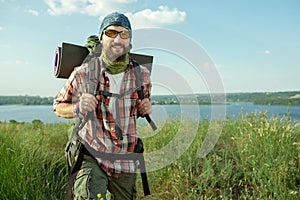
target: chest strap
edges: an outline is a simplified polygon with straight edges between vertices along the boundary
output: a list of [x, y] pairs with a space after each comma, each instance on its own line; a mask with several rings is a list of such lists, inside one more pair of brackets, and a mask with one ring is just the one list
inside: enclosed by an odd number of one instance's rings
[[125, 92], [121, 93], [122, 94], [113, 93], [106, 91], [97, 91], [96, 90], [95, 95], [102, 95], [108, 97], [113, 97], [120, 98], [133, 93], [136, 91], [138, 91], [139, 88], [135, 88], [137, 89], [130, 89]]

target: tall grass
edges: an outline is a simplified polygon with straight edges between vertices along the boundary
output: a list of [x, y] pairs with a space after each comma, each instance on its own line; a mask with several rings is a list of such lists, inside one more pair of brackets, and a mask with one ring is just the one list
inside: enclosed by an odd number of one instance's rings
[[66, 124], [44, 125], [38, 121], [36, 121], [30, 124], [20, 123], [0, 123], [0, 175], [1, 179], [0, 190], [0, 199], [19, 200], [24, 199], [28, 200], [39, 199], [63, 199], [67, 180], [63, 146], [67, 138], [66, 131], [68, 127]]
[[[140, 177], [137, 183], [139, 199], [243, 199], [300, 199], [300, 124], [292, 121], [288, 118], [281, 118], [277, 117], [267, 118], [267, 112], [240, 115], [238, 120], [227, 118], [220, 137], [214, 149], [204, 158], [200, 158], [198, 153], [211, 122], [206, 120], [200, 123], [196, 137], [186, 152], [176, 161], [160, 170], [148, 173], [149, 182], [152, 195], [146, 198], [143, 195]], [[21, 124], [17, 123], [0, 123], [0, 166], [1, 172], [0, 199], [63, 199], [67, 179], [67, 175], [63, 152], [66, 141], [69, 124], [44, 125], [40, 123]], [[145, 149], [149, 152], [159, 149], [168, 143], [175, 135], [180, 125], [180, 121], [167, 121], [157, 135], [144, 139]], [[151, 134], [149, 129], [141, 125], [140, 130]]]

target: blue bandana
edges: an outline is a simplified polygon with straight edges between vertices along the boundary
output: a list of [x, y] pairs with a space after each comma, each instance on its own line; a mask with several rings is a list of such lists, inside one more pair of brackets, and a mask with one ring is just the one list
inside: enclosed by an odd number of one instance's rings
[[104, 18], [100, 27], [99, 33], [101, 39], [101, 36], [103, 32], [107, 27], [112, 25], [121, 26], [125, 28], [130, 31], [131, 31], [131, 27], [129, 19], [123, 14], [116, 12], [114, 12], [108, 15]]

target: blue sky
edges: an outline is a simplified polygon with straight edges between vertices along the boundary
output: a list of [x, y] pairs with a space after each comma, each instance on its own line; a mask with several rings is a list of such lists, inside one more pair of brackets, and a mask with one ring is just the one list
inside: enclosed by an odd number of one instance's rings
[[[25, 95], [54, 96], [62, 86], [65, 80], [55, 78], [53, 73], [54, 51], [63, 42], [84, 45], [87, 37], [98, 32], [102, 17], [113, 11], [124, 12], [130, 19], [134, 29], [154, 27], [174, 32], [173, 36], [179, 34], [189, 39], [192, 44], [196, 44], [204, 50], [204, 54], [212, 61], [218, 77], [224, 92], [241, 92], [300, 91], [300, 21], [300, 0], [209, 0], [196, 0], [192, 1], [172, 0], [104, 0], [100, 1], [94, 0], [29, 0], [25, 1], [17, 0], [0, 0], [0, 63], [2, 74], [0, 81], [0, 95]], [[184, 59], [181, 55], [159, 50], [159, 44], [152, 49], [143, 51], [155, 55], [155, 63], [152, 75], [154, 81], [153, 94], [170, 93], [184, 93], [184, 89], [178, 80], [185, 79], [192, 92], [207, 93], [210, 87], [206, 80], [206, 74], [201, 72], [201, 66], [192, 66], [188, 59]], [[169, 43], [175, 43], [180, 48], [187, 49], [186, 54], [194, 54], [188, 50], [189, 43], [182, 44], [175, 38]], [[168, 40], [170, 35], [164, 35], [160, 38], [145, 38], [145, 40]], [[133, 47], [139, 47], [143, 45], [133, 39]], [[171, 76], [166, 69], [172, 69], [175, 75]], [[168, 83], [160, 83], [165, 78]], [[194, 71], [200, 68], [200, 74]]]

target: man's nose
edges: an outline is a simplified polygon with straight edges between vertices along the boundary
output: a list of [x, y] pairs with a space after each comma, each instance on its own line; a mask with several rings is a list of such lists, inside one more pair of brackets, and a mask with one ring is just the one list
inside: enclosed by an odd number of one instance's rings
[[118, 33], [117, 35], [114, 39], [114, 42], [118, 42], [122, 40], [122, 39]]

